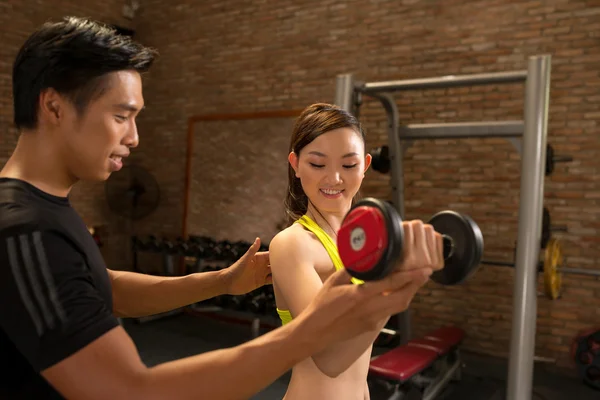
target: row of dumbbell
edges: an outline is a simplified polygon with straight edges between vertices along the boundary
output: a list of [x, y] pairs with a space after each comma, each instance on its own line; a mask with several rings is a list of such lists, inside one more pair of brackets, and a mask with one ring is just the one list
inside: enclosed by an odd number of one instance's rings
[[[176, 255], [201, 259], [229, 261], [235, 261], [245, 253], [252, 244], [245, 241], [237, 241], [233, 242], [226, 240], [222, 240], [218, 241], [212, 238], [203, 236], [192, 236], [186, 240], [180, 237], [173, 240], [165, 238], [158, 238], [152, 235], [142, 238], [132, 235], [132, 248], [134, 252], [147, 252], [160, 253], [164, 255]], [[262, 244], [261, 251], [265, 251], [268, 247]]]
[[210, 300], [208, 304], [225, 309], [247, 312], [257, 315], [276, 315], [275, 297], [271, 286], [266, 286], [244, 295], [231, 296], [233, 295], [221, 295]]
[[[247, 312], [258, 315], [276, 315], [276, 309], [274, 293], [273, 289], [271, 285], [266, 285], [244, 295], [223, 295], [212, 298], [202, 302], [203, 305], [220, 307], [224, 309]], [[201, 271], [212, 271], [219, 270], [220, 266], [205, 266]]]

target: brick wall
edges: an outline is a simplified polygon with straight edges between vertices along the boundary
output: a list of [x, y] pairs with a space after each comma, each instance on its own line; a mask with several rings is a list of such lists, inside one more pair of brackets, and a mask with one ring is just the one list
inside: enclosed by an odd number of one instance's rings
[[[170, 195], [143, 230], [180, 232], [187, 118], [193, 115], [296, 109], [317, 101], [332, 101], [337, 73], [354, 73], [359, 80], [370, 81], [524, 69], [528, 55], [550, 53], [553, 57], [549, 139], [557, 151], [574, 155], [575, 162], [559, 166], [553, 176], [546, 179], [546, 202], [555, 223], [568, 226], [569, 232], [561, 235], [568, 243], [567, 260], [570, 265], [598, 268], [599, 184], [594, 156], [600, 147], [596, 138], [600, 79], [597, 64], [600, 59], [598, 4], [592, 1], [414, 1], [266, 1], [224, 1], [217, 4], [195, 1], [160, 2], [147, 0], [136, 26], [139, 38], [161, 50], [162, 58], [149, 76], [145, 92], [148, 108], [140, 119], [141, 141], [139, 160], [151, 168]], [[520, 167], [520, 157], [513, 146], [502, 139], [419, 141], [406, 150], [405, 194], [407, 218], [426, 218], [439, 209], [451, 208], [471, 214], [480, 224], [486, 239], [486, 258], [510, 260], [516, 238]], [[462, 287], [444, 288], [429, 283], [413, 303], [416, 333], [447, 323], [457, 323], [468, 331], [465, 348], [489, 354], [507, 355], [512, 314], [513, 270], [488, 266]], [[510, 85], [403, 93], [398, 99], [402, 120], [410, 123], [479, 120], [522, 119], [522, 86]], [[565, 362], [570, 341], [577, 330], [599, 322], [600, 310], [585, 307], [600, 294], [599, 280], [566, 275], [564, 298], [553, 302], [539, 298], [536, 354]], [[368, 148], [386, 142], [385, 117], [379, 104], [366, 98], [360, 115], [368, 130]], [[388, 177], [370, 171], [364, 185], [364, 194], [385, 197], [389, 195]], [[275, 189], [280, 171], [264, 169], [262, 186]], [[210, 145], [211, 130], [199, 130], [195, 135], [195, 146]], [[232, 174], [245, 166], [243, 162], [227, 156]], [[258, 137], [247, 135], [247, 146], [261, 147]], [[206, 198], [200, 206], [208, 210], [220, 206]], [[262, 190], [281, 200], [277, 190]], [[260, 200], [251, 207], [262, 207]], [[240, 208], [240, 219], [247, 211]]]
[[[132, 232], [177, 235], [181, 231], [187, 122], [192, 115], [297, 109], [317, 101], [332, 101], [337, 73], [354, 73], [359, 80], [374, 81], [521, 69], [525, 68], [528, 54], [551, 54], [553, 58], [549, 137], [557, 152], [571, 153], [576, 161], [558, 167], [554, 175], [546, 179], [546, 202], [555, 223], [568, 226], [569, 233], [559, 235], [567, 241], [567, 264], [600, 269], [598, 243], [600, 185], [594, 158], [600, 146], [596, 138], [600, 79], [597, 65], [600, 60], [598, 5], [595, 1], [574, 0], [522, 1], [346, 1], [224, 1], [217, 3], [183, 0], [168, 2], [147, 0], [133, 25], [138, 39], [161, 50], [162, 57], [146, 78], [145, 95], [147, 107], [139, 119], [141, 145], [131, 160], [149, 169], [161, 185], [161, 205], [153, 215], [128, 227]], [[451, 208], [471, 214], [479, 223], [486, 238], [486, 258], [511, 259], [516, 235], [520, 170], [519, 155], [511, 144], [501, 139], [418, 141], [405, 151], [406, 217], [426, 219], [437, 210]], [[429, 283], [416, 297], [413, 310], [415, 333], [453, 322], [467, 329], [465, 348], [487, 354], [507, 355], [512, 317], [513, 270], [487, 266], [465, 285], [448, 288]], [[402, 120], [410, 123], [522, 118], [522, 86], [512, 85], [402, 93], [398, 100]], [[539, 297], [536, 355], [556, 358], [561, 365], [568, 365], [567, 354], [573, 334], [600, 321], [600, 309], [587, 307], [600, 295], [599, 280], [565, 275], [563, 299], [552, 302]], [[37, 7], [34, 21], [20, 4], [11, 6], [10, 24], [16, 25], [5, 41], [13, 54], [26, 32], [47, 17], [72, 10], [107, 18], [119, 16], [120, 1], [79, 11], [65, 1], [65, 9]], [[366, 98], [360, 114], [368, 130], [368, 149], [386, 142], [386, 119], [378, 103]], [[389, 178], [370, 171], [365, 181], [363, 193], [380, 197], [389, 196]], [[281, 171], [264, 169], [260, 183], [267, 203], [284, 197], [276, 189]], [[78, 202], [87, 219], [110, 219], [103, 202]], [[194, 138], [196, 149], [210, 142], [211, 131], [199, 129]], [[1, 63], [3, 100], [8, 106], [8, 66]], [[240, 156], [224, 158], [234, 173], [244, 169]], [[259, 149], [261, 142], [249, 134], [241, 148]], [[96, 187], [76, 192], [82, 200], [88, 193], [100, 193]], [[195, 207], [218, 207], [207, 197]], [[2, 113], [1, 127], [6, 127], [8, 115]], [[263, 207], [254, 198], [247, 207]], [[187, 221], [193, 229], [198, 220]]]
[[[105, 2], [84, 2], [73, 0], [64, 0], [49, 2], [42, 2], [30, 0], [10, 1], [0, 2], [0, 40], [2, 44], [0, 48], [0, 129], [2, 133], [0, 141], [0, 165], [4, 165], [13, 150], [17, 140], [17, 134], [13, 126], [12, 86], [11, 82], [12, 64], [19, 49], [33, 30], [48, 20], [58, 20], [67, 15], [91, 17], [108, 23], [128, 27], [129, 22], [121, 17], [121, 9], [124, 4], [123, 0], [109, 0]], [[111, 267], [126, 268], [129, 264], [128, 236], [129, 222], [109, 212], [104, 195], [104, 185], [100, 183], [86, 183], [75, 187], [72, 194], [72, 204], [81, 214], [88, 226], [101, 226], [104, 234], [104, 245], [103, 250], [107, 262]]]

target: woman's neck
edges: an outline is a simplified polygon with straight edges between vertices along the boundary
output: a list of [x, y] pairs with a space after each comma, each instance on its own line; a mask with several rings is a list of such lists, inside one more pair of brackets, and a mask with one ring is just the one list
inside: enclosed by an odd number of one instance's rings
[[336, 239], [337, 233], [341, 226], [342, 222], [350, 207], [346, 210], [338, 212], [326, 212], [319, 210], [310, 203], [307, 208], [307, 215], [311, 218], [324, 230], [331, 236]]

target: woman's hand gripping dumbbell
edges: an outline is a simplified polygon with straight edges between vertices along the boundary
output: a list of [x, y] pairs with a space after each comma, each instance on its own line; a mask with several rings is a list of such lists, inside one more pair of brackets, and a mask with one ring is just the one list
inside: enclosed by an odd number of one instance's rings
[[[381, 279], [390, 273], [404, 258], [405, 231], [400, 217], [391, 204], [374, 198], [365, 198], [355, 204], [345, 217], [338, 234], [337, 243], [340, 256], [348, 272], [355, 278], [366, 281]], [[470, 217], [451, 211], [445, 211], [435, 214], [427, 223], [442, 237], [443, 268], [436, 271], [431, 275], [431, 280], [444, 285], [456, 285], [466, 280], [478, 269], [483, 252], [483, 237], [477, 224]]]

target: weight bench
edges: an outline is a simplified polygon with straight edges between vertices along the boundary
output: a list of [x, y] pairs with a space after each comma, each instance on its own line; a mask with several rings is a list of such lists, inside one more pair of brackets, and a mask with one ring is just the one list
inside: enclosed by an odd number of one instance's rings
[[450, 380], [460, 380], [461, 364], [459, 353], [459, 346], [463, 340], [466, 333], [460, 328], [450, 326], [437, 329], [421, 338], [413, 339], [406, 344], [393, 349], [381, 355], [372, 358], [369, 370], [369, 380], [382, 384], [389, 389], [393, 389], [393, 393], [388, 400], [401, 400], [410, 389], [417, 389], [421, 394], [423, 400], [431, 400], [438, 396]]

